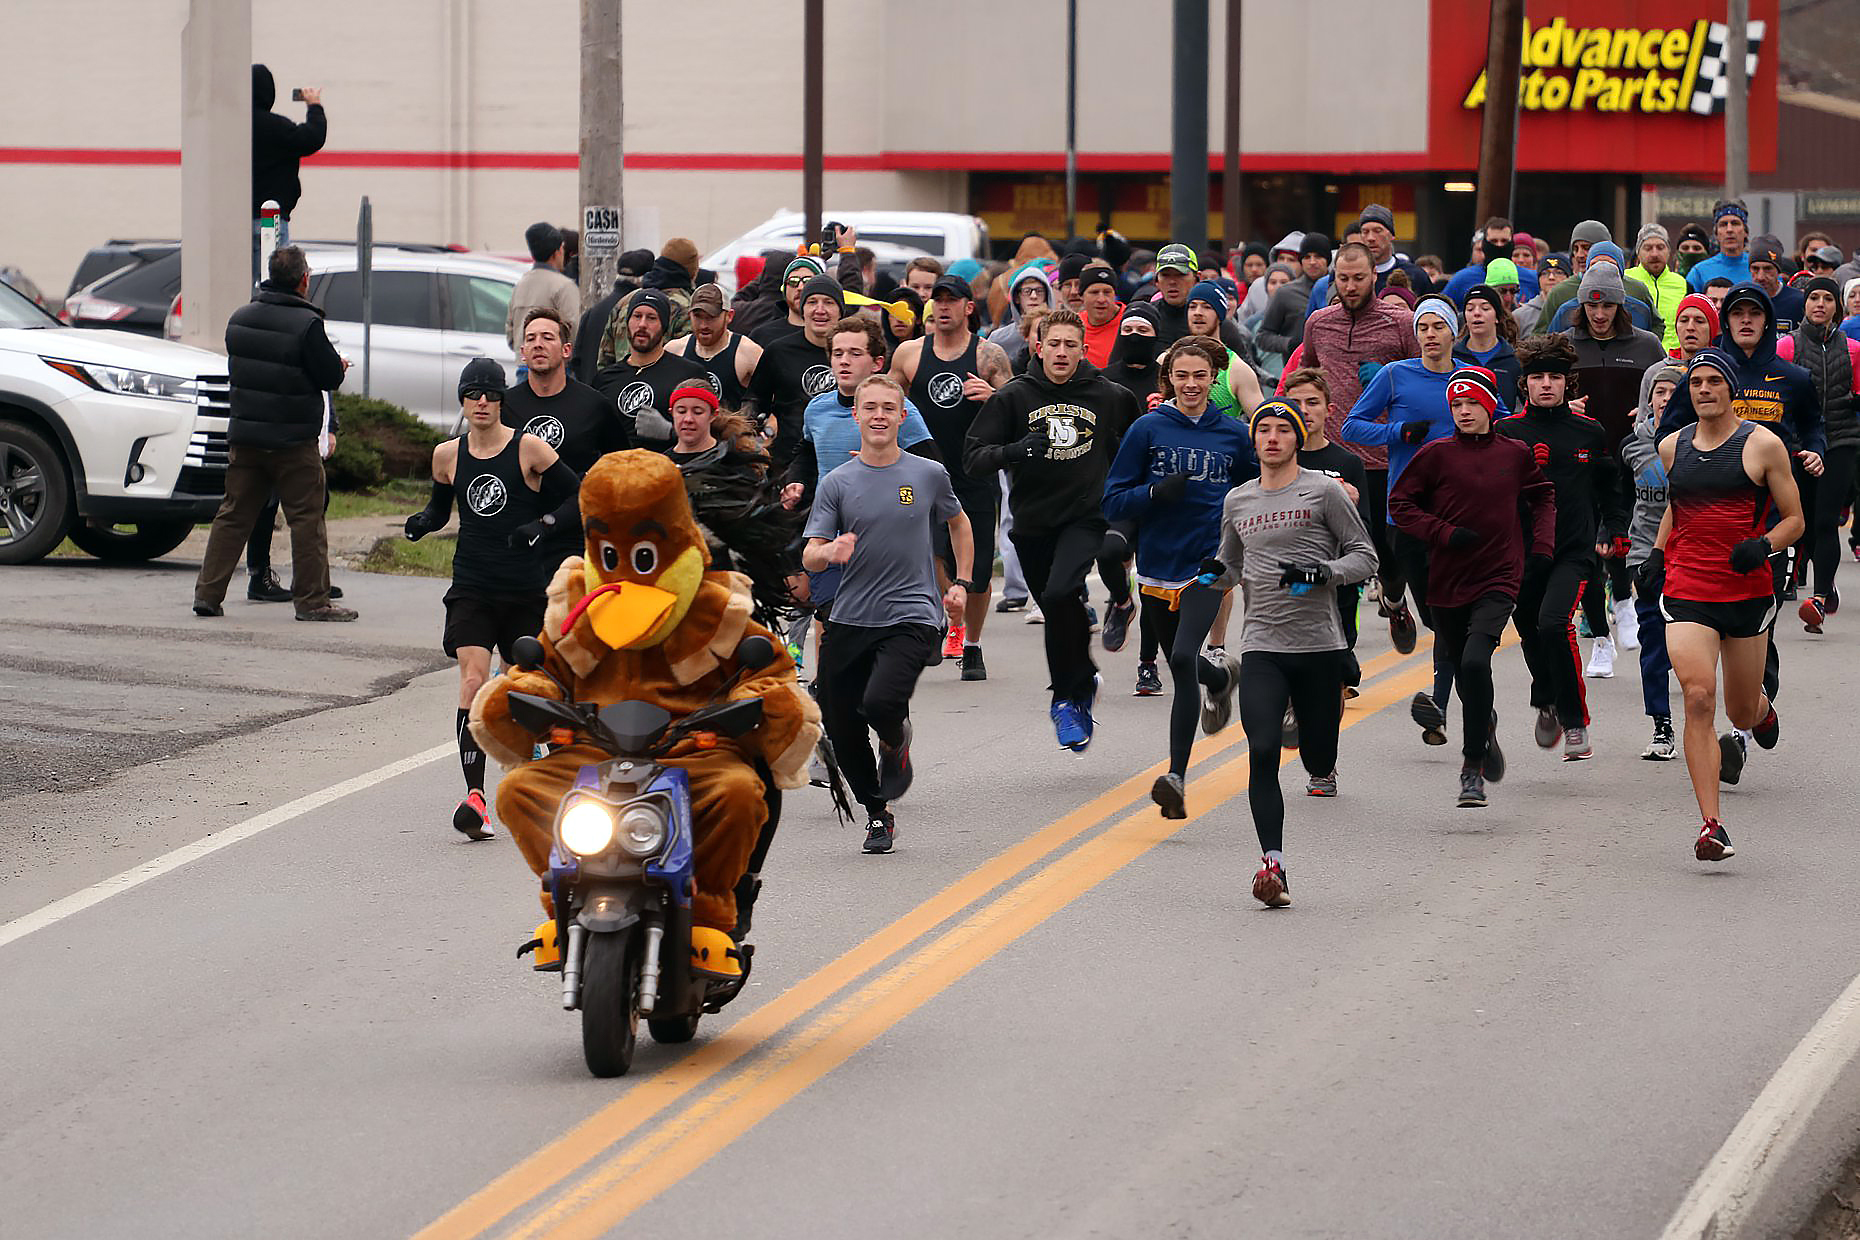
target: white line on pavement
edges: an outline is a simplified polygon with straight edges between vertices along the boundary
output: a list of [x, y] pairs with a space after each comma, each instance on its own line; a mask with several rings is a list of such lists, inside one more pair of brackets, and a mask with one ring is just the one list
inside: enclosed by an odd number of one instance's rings
[[1662, 1240], [1697, 1240], [1738, 1236], [1747, 1220], [1743, 1217], [1800, 1136], [1819, 1103], [1860, 1048], [1860, 977], [1856, 977], [1828, 1008], [1782, 1064], [1699, 1177], [1662, 1234]]
[[358, 792], [411, 771], [457, 751], [456, 743], [447, 742], [304, 796], [150, 860], [0, 926], [0, 948], [142, 884], [265, 831]]

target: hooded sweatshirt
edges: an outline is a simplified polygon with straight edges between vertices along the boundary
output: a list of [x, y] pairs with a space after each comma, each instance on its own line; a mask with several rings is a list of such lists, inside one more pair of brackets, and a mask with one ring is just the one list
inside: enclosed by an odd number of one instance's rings
[[[962, 466], [971, 477], [984, 478], [1003, 468], [1010, 473], [1010, 498], [1016, 529], [1037, 536], [1080, 522], [1102, 525], [1103, 489], [1120, 439], [1139, 414], [1138, 402], [1126, 388], [1108, 379], [1083, 359], [1074, 375], [1062, 385], [1048, 378], [1038, 358], [1030, 362], [1027, 373], [1004, 384], [985, 402], [969, 429]], [[1031, 460], [1014, 448], [1036, 422], [1045, 426], [1047, 445]]]
[[1004, 349], [1011, 365], [1026, 354], [1029, 346], [1021, 331], [1018, 292], [1021, 285], [1029, 280], [1037, 281], [1049, 310], [1055, 303], [1055, 294], [1051, 283], [1046, 277], [1043, 268], [1036, 263], [1029, 263], [1016, 270], [1008, 285], [1009, 299], [1002, 324], [989, 334], [988, 340]]
[[298, 124], [271, 110], [277, 96], [273, 74], [264, 64], [252, 65], [253, 104], [252, 133], [252, 217], [257, 218], [265, 200], [277, 201], [283, 218], [289, 219], [301, 196], [300, 160], [321, 150], [326, 140], [326, 114], [321, 104], [308, 105], [305, 122]]
[[1620, 449], [1633, 492], [1628, 529], [1630, 548], [1627, 561], [1630, 566], [1638, 565], [1648, 558], [1667, 505], [1667, 472], [1659, 457], [1656, 421], [1651, 404], [1652, 388], [1662, 379], [1672, 382], [1677, 390], [1685, 385], [1684, 367], [1669, 360], [1648, 367], [1640, 383], [1640, 397], [1632, 430], [1622, 442]]
[[[1259, 474], [1249, 431], [1244, 423], [1225, 415], [1211, 403], [1197, 418], [1191, 418], [1169, 402], [1138, 418], [1122, 440], [1104, 488], [1103, 509], [1108, 520], [1138, 523], [1137, 571], [1139, 583], [1173, 589], [1184, 586], [1201, 572], [1200, 563], [1218, 551], [1222, 508], [1227, 492]], [[1171, 503], [1151, 499], [1150, 486], [1177, 472], [1190, 475], [1184, 496]]]
[[[1728, 291], [1722, 304], [1728, 310], [1736, 301], [1753, 300], [1763, 308], [1765, 327], [1749, 354], [1734, 341], [1727, 321], [1716, 343], [1738, 363], [1741, 393], [1733, 403], [1741, 419], [1763, 423], [1782, 438], [1792, 456], [1804, 450], [1825, 454], [1827, 441], [1818, 392], [1808, 371], [1778, 356], [1775, 314], [1767, 296], [1759, 286], [1747, 280]], [[1668, 404], [1658, 432], [1661, 438], [1697, 421], [1686, 385], [1682, 385]]]

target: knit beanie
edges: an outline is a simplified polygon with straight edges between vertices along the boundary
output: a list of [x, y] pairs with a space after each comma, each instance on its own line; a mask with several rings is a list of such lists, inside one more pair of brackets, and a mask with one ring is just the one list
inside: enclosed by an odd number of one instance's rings
[[1594, 244], [1588, 253], [1587, 262], [1592, 265], [1598, 261], [1612, 262], [1619, 271], [1624, 271], [1627, 266], [1625, 256], [1620, 247], [1611, 241], [1602, 241]]
[[845, 306], [844, 290], [836, 279], [822, 274], [809, 279], [801, 288], [800, 304], [804, 308], [810, 296], [823, 295], [830, 297], [844, 314]]
[[1736, 400], [1742, 395], [1736, 363], [1727, 352], [1715, 346], [1707, 346], [1692, 357], [1686, 364], [1686, 377], [1703, 367], [1711, 367], [1722, 373], [1728, 382], [1732, 399]]
[[1488, 283], [1481, 283], [1468, 290], [1464, 302], [1469, 303], [1475, 299], [1485, 300], [1496, 312], [1504, 309], [1502, 298], [1496, 289]]
[[1449, 377], [1446, 394], [1449, 401], [1470, 398], [1478, 401], [1491, 417], [1501, 404], [1497, 376], [1487, 368], [1467, 365], [1456, 368]]
[[789, 262], [783, 273], [783, 284], [785, 285], [788, 279], [798, 273], [803, 273], [810, 276], [817, 276], [824, 273], [824, 265], [819, 258], [811, 255], [801, 255]]
[[1516, 264], [1511, 259], [1495, 258], [1488, 262], [1485, 270], [1486, 276], [1484, 284], [1495, 288], [1507, 286], [1516, 288], [1520, 283], [1520, 278]]
[[1674, 311], [1675, 322], [1681, 312], [1689, 308], [1699, 310], [1706, 318], [1709, 329], [1708, 340], [1715, 340], [1721, 332], [1721, 323], [1718, 309], [1706, 295], [1695, 293], [1689, 293], [1679, 301]]
[[1595, 220], [1583, 220], [1575, 226], [1571, 234], [1571, 245], [1572, 251], [1576, 243], [1586, 241], [1592, 245], [1597, 242], [1611, 240], [1611, 233], [1605, 224]]
[[1668, 231], [1662, 226], [1656, 222], [1651, 222], [1642, 226], [1636, 237], [1636, 250], [1650, 238], [1657, 239], [1663, 243], [1670, 245], [1670, 237]]
[[1203, 300], [1213, 307], [1217, 314], [1217, 318], [1224, 320], [1227, 312], [1227, 302], [1223, 290], [1216, 284], [1210, 281], [1201, 281], [1193, 286], [1186, 301]]
[[458, 382], [458, 397], [462, 405], [467, 391], [488, 391], [502, 393], [508, 386], [508, 381], [501, 365], [489, 357], [476, 357], [468, 361], [461, 371]]
[[1578, 289], [1579, 300], [1585, 305], [1594, 304], [1624, 304], [1626, 296], [1624, 283], [1620, 270], [1612, 264], [1605, 263], [1597, 264], [1591, 263], [1584, 274]]
[[654, 287], [640, 290], [634, 294], [628, 308], [628, 314], [642, 306], [650, 306], [659, 317], [662, 331], [669, 331], [672, 318], [671, 303], [664, 293]]
[[699, 261], [699, 255], [695, 242], [683, 237], [675, 237], [666, 241], [659, 256], [682, 266], [695, 283]]
[[1249, 432], [1256, 435], [1259, 424], [1263, 418], [1272, 417], [1281, 418], [1291, 425], [1298, 443], [1302, 449], [1308, 435], [1308, 429], [1301, 413], [1291, 404], [1282, 400], [1272, 399], [1264, 402], [1256, 408], [1249, 424]]

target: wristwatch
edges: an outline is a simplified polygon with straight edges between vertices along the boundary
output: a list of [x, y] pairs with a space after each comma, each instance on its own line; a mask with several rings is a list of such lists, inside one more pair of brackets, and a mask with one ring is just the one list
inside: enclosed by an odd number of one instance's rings
[[968, 593], [978, 592], [982, 587], [978, 586], [974, 581], [962, 579], [953, 579], [952, 584], [961, 586]]

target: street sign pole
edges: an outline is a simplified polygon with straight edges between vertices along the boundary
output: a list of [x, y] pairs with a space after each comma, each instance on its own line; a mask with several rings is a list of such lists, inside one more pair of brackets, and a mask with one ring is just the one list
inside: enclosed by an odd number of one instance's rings
[[362, 395], [366, 398], [371, 395], [372, 278], [372, 208], [369, 196], [363, 195], [359, 209], [357, 227], [357, 258], [362, 317]]

